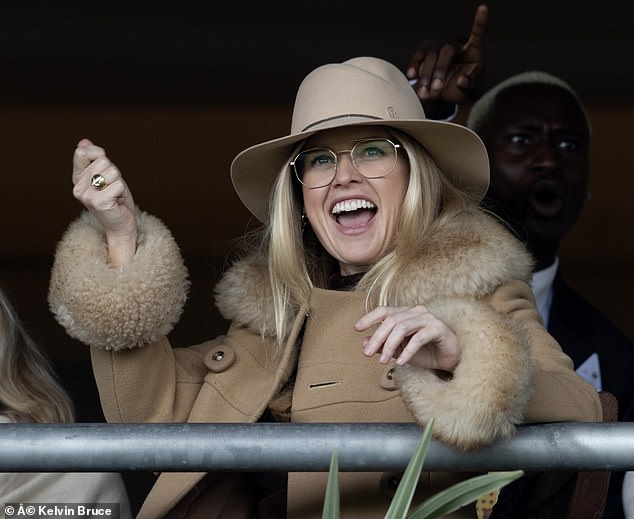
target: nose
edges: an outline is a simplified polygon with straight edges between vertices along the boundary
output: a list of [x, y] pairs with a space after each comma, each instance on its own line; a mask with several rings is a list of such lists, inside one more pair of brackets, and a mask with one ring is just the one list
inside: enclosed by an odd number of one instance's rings
[[354, 167], [350, 151], [346, 150], [337, 153], [337, 163], [334, 181], [332, 183], [342, 185], [352, 182], [359, 182], [362, 176]]
[[533, 172], [540, 174], [551, 174], [560, 170], [560, 159], [556, 144], [547, 139], [540, 139], [534, 151], [532, 166]]

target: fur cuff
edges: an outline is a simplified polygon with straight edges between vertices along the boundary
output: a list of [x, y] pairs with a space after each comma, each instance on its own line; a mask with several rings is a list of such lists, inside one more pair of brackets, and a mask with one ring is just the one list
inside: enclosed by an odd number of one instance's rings
[[131, 264], [119, 269], [107, 266], [107, 250], [104, 233], [98, 221], [87, 211], [71, 224], [57, 247], [50, 282], [48, 300], [51, 311], [70, 336], [97, 348], [119, 350], [148, 344], [168, 334], [180, 317], [189, 289], [188, 273], [175, 240], [161, 221], [151, 215], [137, 210], [138, 241], [136, 254]]
[[534, 368], [529, 343], [520, 327], [510, 317], [500, 314], [484, 302], [462, 301], [456, 298], [450, 298], [427, 305], [431, 312], [445, 322], [456, 334], [463, 347], [462, 360], [451, 378], [445, 381], [433, 371], [406, 365], [398, 369], [396, 374], [404, 401], [420, 424], [426, 424], [434, 416], [434, 436], [440, 440], [466, 450], [482, 447], [497, 439], [510, 436], [514, 430], [515, 425], [521, 422], [522, 416], [532, 392], [531, 383]]
[[224, 274], [217, 284], [214, 291], [216, 305], [224, 318], [232, 322], [264, 337], [275, 337], [275, 318], [272, 292], [268, 281], [266, 267], [257, 261], [255, 257], [248, 257], [233, 264]]

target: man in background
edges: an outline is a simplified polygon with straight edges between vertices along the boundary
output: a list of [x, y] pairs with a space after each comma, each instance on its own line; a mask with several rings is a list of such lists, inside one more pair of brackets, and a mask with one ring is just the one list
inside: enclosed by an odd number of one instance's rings
[[[588, 198], [589, 156], [591, 126], [583, 105], [573, 88], [562, 79], [542, 71], [529, 71], [512, 76], [481, 95], [481, 82], [484, 70], [484, 38], [488, 14], [486, 6], [479, 6], [469, 39], [458, 37], [450, 41], [426, 40], [412, 56], [406, 72], [430, 117], [453, 118], [458, 106], [473, 103], [465, 124], [479, 134], [486, 146], [491, 164], [491, 183], [483, 204], [502, 219], [516, 236], [526, 243], [536, 260], [532, 289], [545, 326], [571, 358], [578, 373], [597, 388], [615, 394], [619, 404], [619, 421], [634, 421], [634, 345], [607, 318], [565, 282], [557, 252], [567, 232], [575, 225]], [[621, 494], [623, 473], [613, 473], [604, 518], [623, 517]]]

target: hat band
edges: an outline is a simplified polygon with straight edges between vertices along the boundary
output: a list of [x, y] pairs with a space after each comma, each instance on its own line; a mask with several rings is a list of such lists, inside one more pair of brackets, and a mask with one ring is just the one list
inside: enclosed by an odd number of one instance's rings
[[328, 122], [339, 119], [354, 118], [364, 118], [378, 120], [383, 120], [382, 118], [375, 116], [368, 115], [364, 114], [345, 114], [343, 115], [339, 115], [324, 119], [314, 122], [302, 129], [300, 133], [308, 130], [314, 127], [322, 124]]

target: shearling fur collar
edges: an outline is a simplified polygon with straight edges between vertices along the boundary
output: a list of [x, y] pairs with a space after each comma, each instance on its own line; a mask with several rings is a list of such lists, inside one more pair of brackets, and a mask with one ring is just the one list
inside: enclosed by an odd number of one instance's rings
[[[397, 291], [400, 299], [393, 304], [418, 304], [439, 296], [466, 296], [478, 299], [492, 292], [501, 284], [512, 279], [528, 281], [532, 273], [533, 260], [525, 247], [499, 222], [478, 210], [461, 213], [445, 224], [432, 229], [421, 252], [398, 277]], [[215, 292], [216, 303], [223, 316], [227, 319], [257, 332], [274, 329], [272, 297], [265, 266], [249, 256], [237, 262], [227, 271], [216, 287]]]

